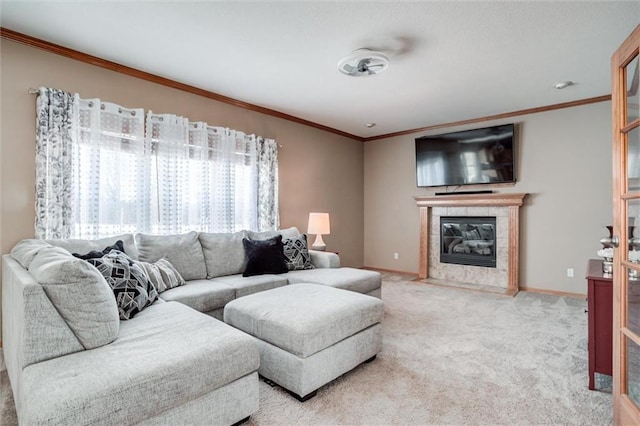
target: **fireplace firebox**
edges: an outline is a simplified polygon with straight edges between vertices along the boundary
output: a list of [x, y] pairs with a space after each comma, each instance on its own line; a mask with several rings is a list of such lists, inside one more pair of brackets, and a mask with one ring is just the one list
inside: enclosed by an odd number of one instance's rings
[[496, 217], [450, 217], [440, 216], [441, 239], [440, 250], [440, 263], [446, 263], [496, 268]]

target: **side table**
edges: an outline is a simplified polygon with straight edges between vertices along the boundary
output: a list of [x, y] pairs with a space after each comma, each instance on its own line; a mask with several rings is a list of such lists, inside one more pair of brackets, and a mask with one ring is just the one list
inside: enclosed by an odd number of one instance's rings
[[595, 373], [612, 376], [612, 348], [613, 292], [612, 275], [602, 273], [602, 260], [589, 259], [587, 268], [588, 294], [588, 351], [589, 373], [589, 390], [595, 390]]

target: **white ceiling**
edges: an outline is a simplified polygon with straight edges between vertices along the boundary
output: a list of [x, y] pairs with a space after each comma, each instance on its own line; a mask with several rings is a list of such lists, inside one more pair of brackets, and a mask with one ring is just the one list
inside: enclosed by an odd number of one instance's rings
[[[1, 26], [115, 62], [360, 136], [367, 137], [610, 94], [610, 56], [640, 21], [640, 1], [558, 2], [548, 1], [508, 2], [487, 1], [341, 2], [151, 2], [116, 2], [94, 1], [57, 2], [1, 1], [0, 15]], [[349, 77], [339, 73], [335, 65], [343, 57], [364, 46], [385, 52], [392, 63], [384, 73], [364, 78]], [[554, 83], [570, 79], [576, 84], [564, 90], [555, 90]], [[374, 121], [378, 125], [370, 129], [363, 125]]]

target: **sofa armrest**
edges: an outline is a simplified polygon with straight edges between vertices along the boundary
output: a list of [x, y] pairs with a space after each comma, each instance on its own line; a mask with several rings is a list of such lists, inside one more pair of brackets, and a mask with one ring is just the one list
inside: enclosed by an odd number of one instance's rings
[[2, 318], [4, 355], [8, 373], [12, 386], [18, 386], [22, 370], [32, 364], [71, 353], [82, 351], [84, 348], [54, 306], [42, 287], [31, 274], [9, 255], [2, 255]]
[[336, 253], [323, 251], [309, 250], [312, 265], [316, 268], [340, 268], [340, 258]]

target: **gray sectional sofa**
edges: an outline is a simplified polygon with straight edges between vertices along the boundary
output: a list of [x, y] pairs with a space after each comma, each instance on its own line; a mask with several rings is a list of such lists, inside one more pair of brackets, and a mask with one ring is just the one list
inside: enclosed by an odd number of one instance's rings
[[[298, 270], [276, 275], [242, 276], [246, 261], [242, 241], [245, 236], [257, 241], [281, 234], [285, 238], [299, 234], [296, 228], [281, 231], [258, 233], [243, 231], [231, 234], [189, 233], [174, 236], [124, 235], [98, 240], [24, 240], [15, 246], [10, 255], [3, 255], [2, 287], [4, 354], [20, 424], [233, 424], [246, 418], [258, 410], [258, 372], [260, 357], [253, 338], [221, 321], [225, 304], [247, 295], [296, 283], [315, 283], [381, 297], [381, 276], [376, 272], [340, 267], [338, 255], [330, 253], [310, 251], [313, 269]], [[71, 254], [103, 249], [118, 240], [123, 240], [125, 252], [132, 258], [148, 262], [166, 258], [186, 280], [186, 284], [164, 291], [157, 301], [128, 320], [120, 320], [111, 288], [95, 267]]]

